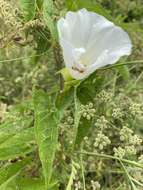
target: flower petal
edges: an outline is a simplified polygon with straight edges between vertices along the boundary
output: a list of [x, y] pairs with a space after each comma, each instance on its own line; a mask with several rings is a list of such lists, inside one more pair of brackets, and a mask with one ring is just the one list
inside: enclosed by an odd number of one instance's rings
[[58, 22], [58, 29], [60, 40], [60, 45], [62, 46], [64, 58], [66, 66], [71, 74], [75, 79], [82, 79], [86, 77], [99, 68], [109, 64], [113, 64], [118, 61], [120, 57], [125, 55], [129, 55], [131, 52], [132, 45], [129, 37], [127, 33], [119, 27], [115, 26], [112, 22], [109, 21], [104, 17], [93, 12], [90, 12], [85, 9], [82, 9], [77, 12], [68, 12], [65, 18], [61, 18]]
[[104, 51], [100, 57], [98, 57], [98, 59], [96, 63], [91, 65], [87, 66], [85, 70], [84, 68], [84, 72], [76, 71], [72, 69], [69, 70], [69, 71], [73, 78], [78, 79], [76, 80], [80, 80], [87, 77], [96, 70], [101, 67], [105, 65], [103, 64], [105, 64], [108, 57], [108, 51]]
[[[107, 61], [105, 65], [104, 63], [103, 66], [109, 64], [113, 64], [117, 61], [118, 61], [121, 56], [126, 55], [130, 55], [132, 47], [131, 41], [127, 33], [119, 27], [115, 26], [111, 27], [109, 27], [108, 30], [102, 30], [99, 35], [97, 40], [89, 46], [87, 51], [86, 52], [85, 57], [88, 56], [88, 62], [89, 60], [91, 61], [90, 64], [94, 64], [97, 60], [102, 54], [103, 52], [107, 50], [109, 56]], [[98, 43], [98, 47], [97, 45]], [[114, 60], [113, 58], [114, 56]]]

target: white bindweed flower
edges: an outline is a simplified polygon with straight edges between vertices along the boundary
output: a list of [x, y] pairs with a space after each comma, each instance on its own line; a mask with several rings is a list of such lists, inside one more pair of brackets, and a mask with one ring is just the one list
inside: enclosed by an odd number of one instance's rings
[[59, 34], [60, 44], [63, 50], [64, 60], [67, 67], [72, 77], [79, 80], [85, 78], [99, 68], [109, 64], [113, 64], [118, 61], [121, 56], [128, 55], [131, 53], [132, 44], [130, 39], [127, 33], [122, 29], [106, 19], [106, 18], [93, 12], [90, 12], [85, 9], [82, 9], [76, 12], [68, 12], [65, 17], [66, 18], [61, 18], [58, 22], [58, 30]]

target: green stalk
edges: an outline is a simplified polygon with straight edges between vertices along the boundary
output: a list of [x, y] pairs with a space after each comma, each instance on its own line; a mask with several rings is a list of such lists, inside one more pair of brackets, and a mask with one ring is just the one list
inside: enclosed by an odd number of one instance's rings
[[121, 161], [125, 163], [127, 163], [135, 166], [143, 169], [143, 165], [140, 164], [134, 161], [129, 160], [125, 159], [121, 159], [121, 158], [109, 155], [97, 153], [95, 153], [83, 151], [84, 152], [77, 152], [75, 153], [82, 154], [86, 154], [87, 155], [100, 157], [106, 159], [111, 159]]

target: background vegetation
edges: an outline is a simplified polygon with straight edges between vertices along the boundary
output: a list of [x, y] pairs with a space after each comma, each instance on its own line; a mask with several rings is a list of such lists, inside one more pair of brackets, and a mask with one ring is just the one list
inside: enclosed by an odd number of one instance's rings
[[[0, 32], [0, 190], [86, 190], [96, 190], [100, 189], [105, 190], [143, 190], [143, 151], [142, 147], [143, 129], [143, 35], [143, 0], [137, 0], [43, 0], [0, 0], [0, 21], [1, 25]], [[57, 72], [63, 68], [64, 64], [61, 51], [58, 42], [58, 36], [56, 26], [57, 20], [69, 10], [77, 10], [81, 8], [86, 8], [91, 11], [99, 13], [123, 28], [129, 33], [133, 43], [133, 50], [132, 55], [128, 58], [123, 58], [116, 65], [98, 70], [87, 79], [79, 82], [75, 81], [64, 83], [62, 78]], [[66, 91], [61, 92], [64, 84]]]

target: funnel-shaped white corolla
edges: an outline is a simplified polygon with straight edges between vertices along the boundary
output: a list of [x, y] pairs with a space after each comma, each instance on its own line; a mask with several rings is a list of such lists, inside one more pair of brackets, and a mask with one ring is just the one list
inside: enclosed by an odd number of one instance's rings
[[58, 22], [58, 28], [60, 44], [62, 48], [63, 52], [64, 59], [66, 67], [69, 71], [72, 77], [78, 80], [83, 79], [87, 77], [97, 69], [109, 64], [113, 64], [118, 61], [121, 56], [128, 55], [131, 53], [132, 44], [130, 39], [127, 33], [122, 29], [106, 19], [106, 18], [93, 12], [90, 12], [85, 9], [82, 9], [76, 12], [68, 12], [65, 17], [66, 18], [61, 18]]

